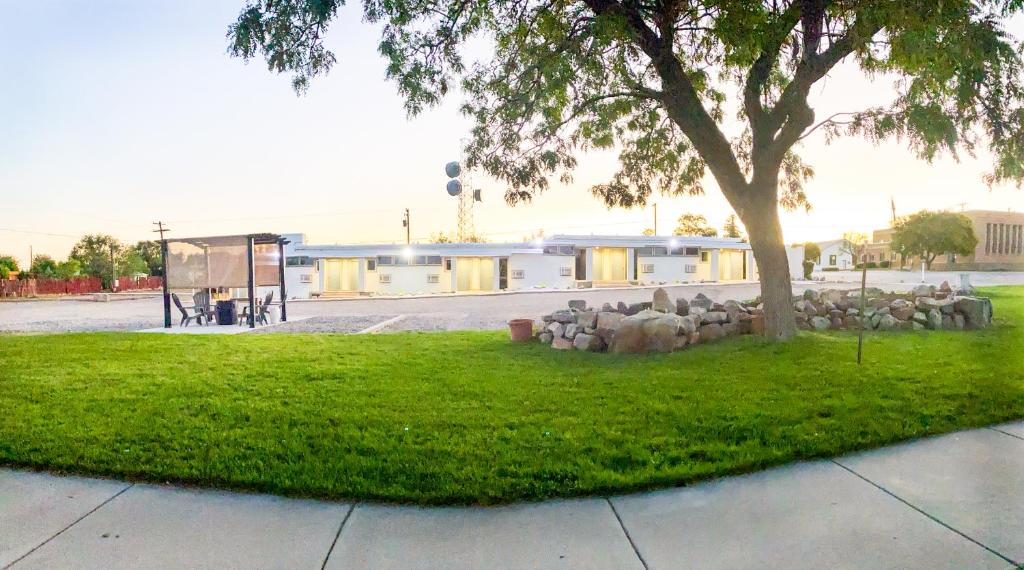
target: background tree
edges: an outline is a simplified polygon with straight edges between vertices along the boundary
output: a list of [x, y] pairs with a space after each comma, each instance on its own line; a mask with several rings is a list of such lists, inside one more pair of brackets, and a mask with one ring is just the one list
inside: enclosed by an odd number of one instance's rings
[[5, 255], [0, 255], [0, 279], [6, 280], [10, 278], [10, 273], [19, 271], [18, 265], [16, 260], [13, 256]]
[[735, 214], [730, 214], [727, 218], [723, 227], [723, 237], [734, 238], [744, 238], [744, 233], [738, 222]]
[[74, 259], [80, 264], [82, 273], [88, 276], [101, 278], [104, 288], [109, 288], [111, 284], [111, 250], [112, 246], [117, 251], [121, 250], [120, 242], [112, 236], [101, 234], [84, 235], [73, 247], [68, 259]]
[[53, 278], [57, 277], [57, 263], [52, 257], [42, 254], [34, 257], [30, 270], [32, 277], [37, 278]]
[[446, 234], [442, 232], [437, 232], [436, 234], [432, 234], [429, 240], [431, 244], [432, 243], [451, 243], [452, 239]]
[[642, 235], [650, 237], [655, 235], [654, 229], [652, 228], [645, 228], [642, 233]]
[[813, 261], [816, 263], [820, 262], [821, 250], [818, 244], [814, 242], [806, 242], [803, 244], [804, 248], [804, 259], [807, 260]]
[[149, 275], [150, 267], [146, 260], [134, 249], [129, 249], [119, 255], [116, 260], [117, 264], [117, 272], [118, 276]]
[[934, 259], [941, 254], [950, 254], [968, 255], [973, 254], [978, 243], [971, 220], [963, 214], [948, 212], [934, 212], [925, 210], [898, 220], [894, 228], [891, 247], [907, 256], [919, 256], [930, 270]]
[[709, 225], [706, 219], [703, 215], [695, 214], [683, 214], [677, 221], [677, 226], [673, 233], [678, 236], [687, 236], [716, 237], [718, 234], [717, 230]]
[[65, 279], [69, 279], [80, 276], [82, 272], [81, 264], [75, 259], [69, 259], [60, 263], [59, 263], [56, 269], [56, 274], [58, 278]]
[[140, 272], [155, 276], [162, 276], [163, 274], [161, 251], [159, 241], [145, 240], [139, 241], [130, 248], [129, 253], [133, 253], [143, 260], [146, 265], [146, 269]]
[[[620, 169], [591, 191], [611, 206], [643, 206], [654, 191], [670, 195], [701, 194], [708, 172], [748, 230], [760, 277], [767, 335], [781, 340], [796, 334], [790, 277], [778, 208], [808, 207], [802, 184], [814, 173], [794, 152], [795, 145], [820, 128], [828, 141], [843, 135], [862, 135], [874, 142], [894, 138], [907, 144], [927, 161], [944, 151], [969, 153], [986, 144], [995, 166], [985, 181], [1024, 180], [1024, 84], [1017, 40], [1005, 34], [1003, 23], [1024, 8], [1021, 0], [744, 0], [662, 0], [454, 0], [427, 2], [411, 0], [363, 0], [363, 19], [382, 26], [380, 49], [410, 115], [435, 104], [457, 85], [464, 98], [463, 111], [474, 123], [465, 151], [467, 168], [478, 167], [507, 184], [506, 201], [514, 205], [549, 187], [551, 177], [568, 182], [581, 151], [618, 148]], [[344, 0], [250, 0], [228, 32], [231, 53], [247, 59], [262, 55], [271, 71], [291, 73], [294, 88], [301, 93], [314, 76], [329, 71], [336, 59], [322, 41]], [[894, 96], [886, 105], [836, 114], [818, 122], [808, 99], [813, 87], [843, 60], [859, 67], [865, 77], [893, 78]], [[480, 60], [467, 60], [467, 42], [479, 39], [491, 45]]]

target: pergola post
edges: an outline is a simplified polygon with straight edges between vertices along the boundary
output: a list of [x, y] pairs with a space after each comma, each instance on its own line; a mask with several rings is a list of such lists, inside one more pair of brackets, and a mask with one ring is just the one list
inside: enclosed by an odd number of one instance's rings
[[161, 252], [163, 271], [162, 287], [164, 316], [164, 328], [171, 328], [172, 324], [171, 309], [171, 301], [168, 283], [168, 244], [166, 239], [161, 240]]
[[280, 288], [281, 310], [281, 322], [287, 322], [287, 312], [286, 305], [287, 299], [285, 279], [285, 270], [286, 264], [285, 251], [285, 247], [286, 240], [282, 239], [278, 241], [279, 253], [279, 280]]
[[248, 288], [247, 286], [249, 308], [248, 315], [248, 322], [249, 328], [255, 328], [255, 274], [254, 251], [254, 237], [250, 235], [247, 238], [247, 256], [248, 270], [247, 274]]

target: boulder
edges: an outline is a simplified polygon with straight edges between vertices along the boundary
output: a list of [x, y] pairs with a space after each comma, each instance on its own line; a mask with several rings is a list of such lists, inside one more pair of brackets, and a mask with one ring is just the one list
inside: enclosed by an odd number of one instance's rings
[[610, 303], [606, 302], [602, 305], [601, 311], [610, 312], [614, 312], [616, 309]]
[[740, 332], [738, 323], [730, 322], [721, 324], [723, 332], [727, 336], [737, 336]]
[[681, 317], [681, 334], [686, 334], [688, 335], [696, 332], [701, 320], [701, 318], [690, 315]]
[[[894, 304], [890, 306], [890, 313], [895, 317], [900, 320], [906, 321], [911, 319], [916, 311], [914, 305], [908, 301], [900, 299], [893, 302]], [[899, 304], [896, 304], [898, 301], [903, 301]]]
[[625, 314], [628, 309], [628, 305], [621, 301], [620, 300], [617, 304], [616, 309], [615, 309], [617, 312]]
[[917, 331], [925, 330], [926, 326], [916, 321], [911, 321], [912, 330]]
[[644, 321], [642, 328], [646, 338], [646, 347], [648, 351], [661, 352], [671, 352], [676, 346], [676, 340], [683, 328], [682, 322], [683, 318], [673, 313], [669, 313]]
[[691, 333], [687, 335], [687, 345], [694, 345], [699, 343], [701, 339], [700, 338], [700, 333], [695, 331], [695, 332]]
[[623, 318], [610, 343], [609, 350], [614, 353], [643, 353], [648, 351], [648, 333], [644, 328], [645, 323], [657, 319], [664, 314], [646, 310]]
[[911, 292], [914, 297], [932, 297], [936, 290], [934, 286], [927, 284], [922, 283], [914, 287]]
[[827, 330], [831, 325], [831, 321], [824, 317], [819, 316], [815, 316], [810, 319], [810, 323], [812, 327], [816, 330], [820, 331]]
[[690, 305], [688, 301], [684, 298], [681, 297], [676, 299], [676, 314], [681, 316], [685, 316], [689, 314]]
[[936, 309], [945, 314], [952, 314], [954, 311], [954, 301], [950, 299], [938, 299], [927, 297], [918, 297], [915, 302], [917, 309], [926, 312], [932, 309]]
[[900, 325], [900, 321], [892, 315], [888, 314], [881, 315], [876, 326], [877, 329], [883, 331], [888, 331], [896, 329]]
[[842, 302], [845, 299], [846, 292], [835, 289], [826, 289], [819, 292], [819, 299], [824, 302], [829, 302], [834, 304]]
[[582, 327], [574, 323], [572, 324], [565, 325], [565, 329], [563, 335], [566, 339], [574, 339], [578, 332], [582, 332]]
[[593, 352], [599, 352], [604, 349], [605, 343], [600, 336], [583, 333], [578, 333], [573, 341], [573, 346], [578, 350]]
[[554, 338], [552, 333], [546, 331], [538, 335], [538, 339], [545, 344], [550, 344]]
[[617, 330], [618, 330], [624, 317], [621, 313], [615, 312], [610, 312], [602, 311], [597, 314], [596, 327], [596, 332], [606, 343], [610, 343]]
[[850, 330], [857, 330], [860, 326], [860, 320], [858, 316], [848, 316], [843, 319], [843, 327]]
[[703, 307], [695, 306], [691, 305], [690, 307], [689, 316], [693, 316], [699, 318], [700, 318], [709, 311]]
[[939, 291], [943, 292], [948, 293], [952, 292], [952, 289], [948, 281], [944, 280], [940, 285], [938, 289]]
[[716, 323], [720, 324], [728, 321], [728, 313], [724, 312], [716, 311], [706, 312], [702, 317], [703, 324]]
[[913, 321], [922, 325], [926, 325], [928, 321], [927, 313], [920, 311], [916, 311], [912, 317]]
[[871, 306], [869, 306], [864, 308], [863, 315], [864, 317], [869, 318], [873, 317], [874, 315], [877, 311], [877, 309]]
[[565, 338], [555, 337], [551, 344], [552, 349], [563, 350], [569, 350], [573, 348], [573, 341]]
[[966, 321], [964, 315], [957, 313], [953, 314], [954, 326], [955, 330], [963, 330], [966, 325]]
[[955, 330], [955, 325], [953, 317], [950, 315], [942, 314], [941, 318], [942, 326], [942, 330]]
[[689, 344], [689, 339], [688, 335], [682, 335], [676, 337], [674, 343], [674, 350], [680, 350], [685, 348]]
[[590, 310], [580, 312], [576, 316], [576, 324], [583, 328], [593, 328], [596, 326], [597, 316], [597, 312]]
[[936, 330], [941, 330], [942, 326], [942, 316], [940, 311], [936, 309], [930, 309], [927, 314], [927, 325], [929, 329]]
[[652, 310], [664, 313], [675, 313], [676, 307], [675, 303], [669, 298], [668, 294], [664, 289], [659, 287], [654, 292], [651, 306]]
[[568, 300], [568, 307], [578, 311], [582, 311], [586, 309], [586, 300]]
[[844, 322], [843, 318], [837, 316], [831, 318], [831, 324], [830, 328], [834, 330], [841, 330], [844, 326]]
[[846, 315], [849, 317], [854, 317], [859, 315], [859, 309], [850, 307], [846, 311]]
[[699, 334], [701, 340], [707, 342], [721, 338], [725, 336], [725, 332], [720, 324], [714, 323], [716, 324], [707, 324], [700, 327], [697, 334]]
[[964, 316], [966, 329], [979, 329], [984, 328], [990, 325], [992, 321], [992, 306], [990, 298], [980, 297], [958, 297], [954, 303], [954, 307], [956, 312]]
[[808, 300], [804, 300], [802, 303], [801, 310], [809, 317], [814, 316], [818, 314], [818, 310], [814, 303]]
[[884, 315], [877, 312], [871, 316], [869, 321], [872, 329], [877, 329], [883, 316], [892, 316], [890, 315]]
[[755, 335], [764, 336], [765, 332], [765, 320], [763, 314], [756, 314], [751, 316], [750, 325], [750, 332]]
[[806, 289], [803, 293], [803, 299], [808, 301], [815, 302], [819, 301], [820, 298], [818, 293], [811, 289]]
[[713, 301], [702, 293], [698, 293], [689, 304], [691, 308], [696, 307], [702, 308], [706, 311], [710, 310], [713, 304]]
[[565, 325], [557, 322], [553, 322], [547, 325], [547, 331], [551, 333], [555, 338], [559, 338], [564, 336], [565, 329]]
[[573, 311], [568, 309], [555, 311], [551, 314], [552, 320], [559, 323], [566, 324], [575, 323], [576, 319], [575, 315]]
[[541, 319], [544, 323], [548, 323], [553, 322], [553, 318], [551, 314], [547, 314], [542, 316]]

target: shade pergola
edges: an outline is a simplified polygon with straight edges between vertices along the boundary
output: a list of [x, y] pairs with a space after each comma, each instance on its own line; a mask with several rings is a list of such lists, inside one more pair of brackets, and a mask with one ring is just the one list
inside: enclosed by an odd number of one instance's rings
[[164, 327], [170, 329], [172, 320], [170, 293], [172, 289], [205, 290], [246, 289], [248, 305], [248, 326], [255, 328], [256, 287], [278, 286], [280, 290], [281, 320], [287, 321], [286, 302], [284, 245], [289, 242], [277, 234], [262, 233], [242, 235], [166, 239], [161, 242], [164, 270], [163, 296], [164, 306]]

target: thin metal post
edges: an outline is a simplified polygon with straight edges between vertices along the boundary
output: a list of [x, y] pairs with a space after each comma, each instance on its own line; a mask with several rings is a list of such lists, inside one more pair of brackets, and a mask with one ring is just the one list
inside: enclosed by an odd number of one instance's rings
[[280, 285], [281, 307], [281, 322], [287, 322], [287, 313], [286, 304], [287, 298], [285, 278], [285, 269], [286, 265], [285, 250], [285, 241], [281, 239], [278, 243], [279, 249], [279, 275]]
[[861, 258], [862, 272], [861, 297], [859, 319], [860, 325], [858, 331], [857, 365], [861, 365], [863, 341], [865, 325], [865, 318], [864, 314], [866, 307], [866, 281], [867, 269], [866, 262]]
[[255, 328], [255, 287], [254, 244], [254, 238], [250, 235], [247, 239], [248, 285], [247, 289], [249, 306], [248, 317], [249, 328]]
[[168, 283], [168, 247], [167, 240], [161, 239], [161, 251], [163, 275], [162, 283], [163, 295], [164, 321], [164, 328], [171, 328], [172, 319], [171, 318], [171, 301]]

